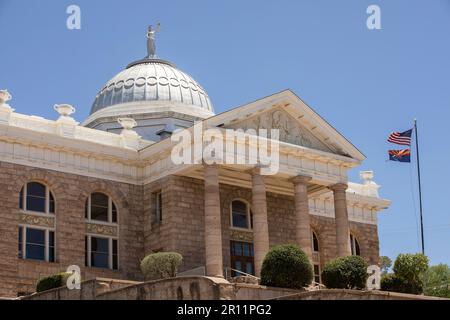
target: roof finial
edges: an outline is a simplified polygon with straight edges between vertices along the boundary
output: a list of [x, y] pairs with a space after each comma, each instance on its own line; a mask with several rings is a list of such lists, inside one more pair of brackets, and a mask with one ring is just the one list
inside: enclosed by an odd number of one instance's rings
[[155, 38], [155, 34], [156, 32], [160, 32], [160, 23], [158, 22], [156, 29], [157, 30], [153, 30], [153, 26], [151, 24], [148, 28], [147, 35], [147, 48], [148, 54], [146, 58], [150, 59], [155, 58], [156, 58], [156, 51]]

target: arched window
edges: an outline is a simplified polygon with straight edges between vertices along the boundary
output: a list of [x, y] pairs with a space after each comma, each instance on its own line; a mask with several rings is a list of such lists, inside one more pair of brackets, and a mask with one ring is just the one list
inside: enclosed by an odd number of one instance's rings
[[250, 208], [247, 202], [240, 200], [233, 200], [231, 204], [231, 219], [230, 223], [232, 227], [236, 228], [245, 229], [252, 229], [253, 227], [252, 218], [252, 214]]
[[38, 212], [38, 213], [53, 214], [55, 213], [55, 202], [54, 197], [52, 193], [47, 186], [38, 182], [30, 182], [23, 186], [19, 195], [19, 208], [25, 211]]
[[[28, 224], [26, 219], [22, 220], [24, 223], [19, 224], [18, 237], [18, 257], [22, 259], [30, 259], [51, 262], [55, 262], [55, 231], [54, 227], [55, 223], [54, 218], [50, 218], [54, 226]], [[35, 215], [38, 216], [43, 214], [48, 215], [55, 215], [55, 200], [53, 194], [47, 186], [38, 182], [29, 182], [22, 187], [19, 196], [19, 207], [24, 215], [31, 216]]]
[[88, 198], [86, 202], [85, 209], [85, 216], [87, 220], [91, 220], [96, 221], [112, 223], [117, 223], [118, 219], [117, 207], [116, 206], [110, 197], [102, 193], [92, 193]]
[[[118, 230], [117, 226], [110, 226], [116, 232], [115, 236], [106, 236], [95, 231], [98, 228], [91, 228], [92, 232], [88, 233], [85, 238], [85, 264], [89, 267], [103, 268], [116, 270], [119, 268], [118, 263]], [[111, 197], [103, 193], [95, 192], [90, 195], [86, 201], [85, 206], [85, 216], [88, 222], [94, 226], [97, 224], [101, 226], [105, 224], [118, 224], [118, 212], [117, 207]]]
[[353, 255], [360, 256], [360, 246], [358, 241], [354, 235], [352, 234], [350, 234], [350, 238], [351, 254]]

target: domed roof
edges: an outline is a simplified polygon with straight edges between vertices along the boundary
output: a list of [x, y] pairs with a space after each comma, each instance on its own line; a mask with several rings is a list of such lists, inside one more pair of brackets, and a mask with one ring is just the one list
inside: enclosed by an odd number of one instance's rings
[[110, 80], [98, 93], [91, 109], [91, 115], [100, 110], [109, 107], [127, 103], [153, 101], [162, 102], [167, 101], [173, 103], [201, 108], [213, 113], [213, 107], [207, 93], [192, 77], [178, 69], [170, 62], [152, 57], [147, 58], [131, 63], [126, 69], [122, 71]]

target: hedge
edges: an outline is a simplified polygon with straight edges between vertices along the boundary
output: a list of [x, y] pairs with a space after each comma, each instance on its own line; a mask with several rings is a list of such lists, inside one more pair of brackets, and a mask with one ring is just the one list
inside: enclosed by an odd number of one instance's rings
[[341, 257], [331, 261], [327, 264], [326, 264], [322, 273], [322, 280], [325, 286], [329, 288], [359, 289], [365, 288], [368, 276], [367, 271], [367, 264], [361, 256], [348, 256], [346, 257]]
[[263, 262], [261, 272], [261, 284], [269, 286], [298, 289], [304, 287], [310, 284], [313, 278], [313, 269], [306, 254], [296, 245], [289, 244], [287, 245], [281, 245], [273, 247], [266, 256]]
[[151, 254], [145, 257], [141, 262], [141, 270], [146, 280], [156, 280], [175, 277], [177, 273], [178, 269], [182, 262], [182, 257], [179, 253], [173, 252], [161, 252], [159, 253]]

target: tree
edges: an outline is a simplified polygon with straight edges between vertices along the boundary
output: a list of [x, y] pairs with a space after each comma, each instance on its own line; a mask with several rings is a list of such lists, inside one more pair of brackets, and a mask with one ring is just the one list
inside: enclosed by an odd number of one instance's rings
[[437, 264], [439, 265], [432, 266], [428, 269], [425, 275], [425, 285], [424, 294], [430, 296], [450, 298], [450, 267], [446, 264]]
[[393, 269], [394, 274], [386, 274], [381, 280], [381, 289], [384, 291], [390, 291], [414, 294], [422, 294], [424, 287], [425, 274], [428, 268], [428, 258], [422, 254], [401, 254], [396, 258]]
[[386, 275], [387, 274], [389, 270], [392, 265], [392, 260], [387, 256], [380, 256], [379, 261], [379, 263], [382, 275]]
[[183, 258], [179, 253], [173, 252], [161, 252], [148, 255], [141, 262], [141, 270], [144, 276], [146, 281], [163, 279], [175, 277], [177, 273], [178, 268], [182, 263]]

